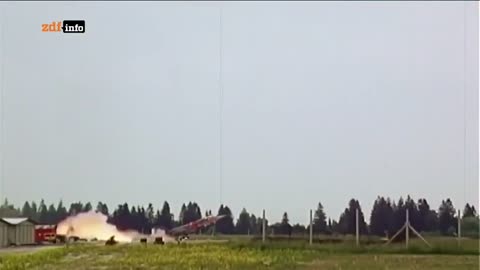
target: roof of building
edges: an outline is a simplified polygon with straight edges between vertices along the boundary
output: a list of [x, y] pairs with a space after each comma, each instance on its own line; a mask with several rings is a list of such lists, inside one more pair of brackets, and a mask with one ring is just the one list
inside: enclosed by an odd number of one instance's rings
[[35, 228], [38, 229], [55, 229], [56, 227], [56, 225], [35, 225]]
[[10, 225], [17, 225], [22, 223], [26, 221], [28, 221], [35, 224], [35, 222], [28, 218], [1, 218], [1, 220]]

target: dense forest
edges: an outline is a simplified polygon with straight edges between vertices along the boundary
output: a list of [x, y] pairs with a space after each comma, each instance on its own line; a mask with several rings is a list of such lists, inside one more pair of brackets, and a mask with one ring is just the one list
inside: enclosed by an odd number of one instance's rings
[[[314, 234], [355, 234], [355, 211], [359, 209], [359, 227], [361, 233], [382, 236], [391, 235], [403, 226], [405, 221], [406, 209], [408, 209], [411, 224], [417, 231], [435, 233], [454, 236], [457, 230], [457, 211], [450, 199], [443, 200], [437, 209], [431, 208], [426, 199], [413, 200], [409, 195], [406, 199], [400, 198], [396, 203], [388, 198], [378, 197], [373, 204], [368, 223], [358, 200], [351, 199], [343, 212], [338, 219], [327, 218], [321, 203], [318, 204], [314, 212], [313, 229]], [[131, 229], [146, 233], [150, 232], [152, 227], [170, 228], [191, 222], [204, 216], [213, 214], [211, 210], [203, 212], [197, 203], [191, 202], [182, 205], [178, 217], [175, 219], [168, 202], [164, 202], [161, 209], [156, 209], [151, 203], [146, 206], [130, 206], [126, 203], [117, 206], [112, 212], [104, 202], [98, 202], [95, 208], [90, 202], [85, 203], [79, 202], [72, 203], [68, 208], [61, 201], [57, 204], [47, 205], [43, 199], [39, 202], [25, 202], [22, 208], [17, 208], [6, 200], [0, 207], [0, 217], [28, 217], [40, 224], [56, 224], [68, 216], [83, 212], [94, 211], [100, 212], [108, 216], [108, 221], [121, 230]], [[243, 208], [236, 219], [229, 206], [221, 205], [215, 214], [228, 216], [216, 223], [215, 231], [224, 234], [257, 234], [261, 233], [262, 216], [256, 216]], [[303, 234], [308, 233], [309, 225], [295, 224], [290, 224], [288, 213], [284, 213], [277, 223], [266, 220], [268, 233], [281, 234]], [[479, 217], [473, 205], [466, 204], [462, 212], [462, 235], [478, 237], [479, 231]]]

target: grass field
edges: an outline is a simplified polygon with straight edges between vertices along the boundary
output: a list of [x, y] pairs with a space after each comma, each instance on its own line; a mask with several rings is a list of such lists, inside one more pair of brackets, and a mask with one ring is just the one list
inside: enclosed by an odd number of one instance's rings
[[256, 242], [244, 240], [233, 240], [227, 243], [190, 243], [178, 245], [174, 244], [166, 246], [133, 244], [110, 246], [83, 244], [40, 251], [28, 254], [20, 254], [0, 255], [0, 269], [11, 270], [33, 269], [38, 270], [47, 270], [69, 269], [73, 270], [88, 269], [108, 270], [139, 269], [423, 269], [479, 269], [479, 240], [466, 240], [461, 243], [463, 247], [459, 249], [455, 241], [451, 239], [430, 239], [436, 246], [432, 248], [425, 247], [417, 241], [412, 241], [412, 248], [407, 251], [401, 243], [387, 247], [380, 245], [371, 245], [357, 248], [349, 242], [338, 244], [316, 244], [311, 248], [302, 241], [272, 241], [264, 245]]

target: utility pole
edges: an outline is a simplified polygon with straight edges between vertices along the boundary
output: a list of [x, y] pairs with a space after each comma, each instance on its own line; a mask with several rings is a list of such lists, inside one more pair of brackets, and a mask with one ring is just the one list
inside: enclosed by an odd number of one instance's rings
[[312, 245], [313, 241], [313, 227], [312, 224], [313, 226], [312, 218], [313, 220], [312, 215], [312, 210], [310, 210], [310, 220], [309, 235], [309, 244]]
[[458, 227], [457, 231], [458, 231], [457, 233], [458, 245], [460, 248], [461, 234], [461, 212], [462, 211], [458, 210], [457, 223], [457, 227]]
[[359, 211], [357, 207], [355, 212], [356, 222], [356, 245], [359, 246]]
[[265, 209], [263, 209], [262, 222], [262, 243], [266, 242], [265, 241], [265, 236], [266, 232], [265, 227]]
[[406, 209], [406, 225], [405, 229], [406, 239], [406, 246], [407, 250], [409, 246], [409, 230], [410, 226], [409, 219], [409, 211], [410, 210]]
[[406, 211], [406, 219], [405, 223], [388, 241], [385, 245], [387, 245], [391, 243], [403, 230], [405, 230], [406, 242], [406, 247], [408, 250], [409, 242], [409, 230], [413, 230], [411, 231], [420, 238], [427, 246], [431, 247], [431, 245], [422, 237], [420, 233], [413, 228], [410, 224], [409, 219], [409, 212], [407, 208]]

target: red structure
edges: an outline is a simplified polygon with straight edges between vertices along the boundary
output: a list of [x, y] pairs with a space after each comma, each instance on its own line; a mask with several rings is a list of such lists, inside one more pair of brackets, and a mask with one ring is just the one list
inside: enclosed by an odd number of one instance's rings
[[55, 243], [56, 241], [56, 225], [36, 225], [35, 228], [35, 242], [38, 243], [48, 242]]

